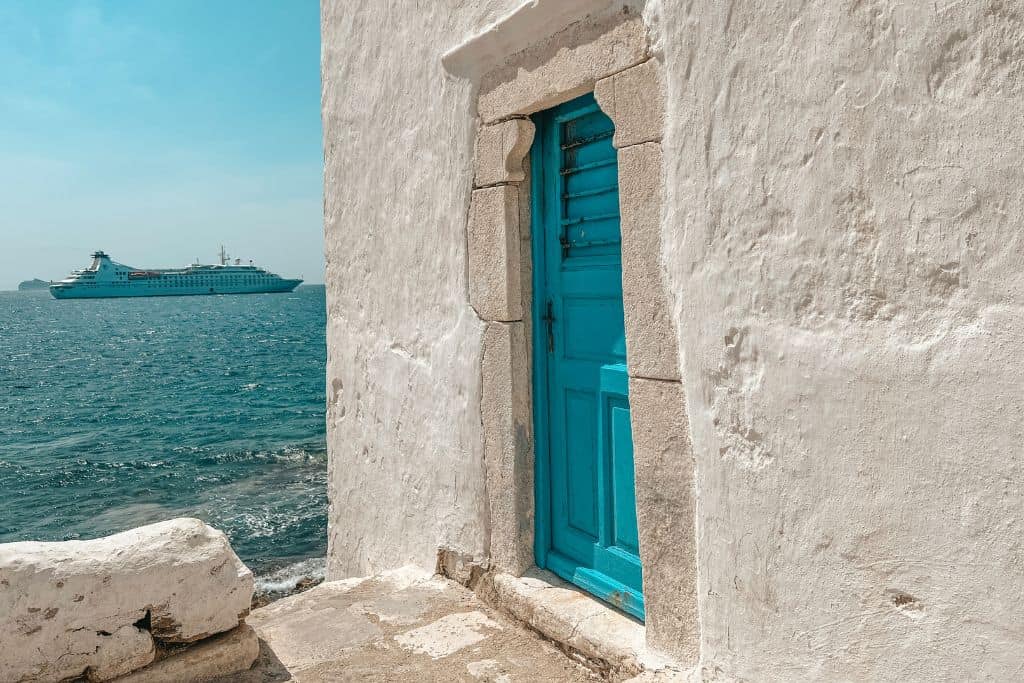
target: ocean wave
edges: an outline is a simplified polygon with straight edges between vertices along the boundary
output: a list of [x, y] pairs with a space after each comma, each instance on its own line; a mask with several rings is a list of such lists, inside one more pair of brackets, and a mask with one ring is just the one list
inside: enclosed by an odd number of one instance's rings
[[266, 574], [255, 576], [254, 604], [261, 605], [307, 589], [324, 581], [326, 576], [326, 558], [318, 557], [303, 560], [280, 568]]
[[194, 461], [201, 465], [217, 465], [229, 463], [241, 463], [265, 461], [299, 463], [311, 463], [320, 464], [326, 462], [326, 448], [324, 444], [310, 444], [299, 446], [287, 446], [279, 449], [269, 450], [255, 450], [247, 449], [204, 453]]
[[[0, 337], [0, 493], [0, 541], [95, 538], [157, 520], [181, 516], [199, 517], [228, 534], [237, 553], [259, 576], [306, 558], [325, 554], [327, 509], [324, 364], [326, 360], [323, 287], [300, 290], [291, 301], [269, 295], [259, 298], [199, 297], [187, 299], [109, 300], [69, 306], [30, 297], [10, 298]], [[296, 587], [301, 579], [282, 577], [272, 580]], [[96, 395], [117, 398], [97, 404]]]

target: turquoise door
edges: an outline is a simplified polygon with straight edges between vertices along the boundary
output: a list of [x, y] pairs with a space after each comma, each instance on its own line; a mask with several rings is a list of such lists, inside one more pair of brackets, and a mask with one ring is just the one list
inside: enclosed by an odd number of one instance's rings
[[537, 423], [537, 563], [640, 619], [643, 609], [634, 484], [621, 278], [621, 257], [616, 152], [612, 145], [613, 123], [600, 110], [590, 94], [534, 116], [537, 132], [531, 158], [533, 197], [535, 415]]

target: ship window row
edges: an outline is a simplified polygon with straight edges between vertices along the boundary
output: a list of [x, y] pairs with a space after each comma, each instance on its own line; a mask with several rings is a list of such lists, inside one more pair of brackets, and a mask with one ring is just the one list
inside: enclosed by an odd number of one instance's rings
[[[151, 280], [147, 278], [129, 279], [129, 281], [116, 281], [108, 284], [124, 285], [145, 284], [156, 287], [168, 288], [202, 286], [206, 287], [211, 285], [226, 284], [237, 286], [242, 285], [258, 285], [268, 282], [272, 279], [265, 275], [232, 275], [213, 278], [206, 276], [200, 276], [170, 279]], [[82, 284], [96, 284], [94, 275], [80, 275], [76, 280]], [[118, 278], [124, 278], [126, 273], [118, 273]]]
[[169, 280], [152, 282], [153, 286], [164, 287], [179, 287], [204, 286], [220, 284], [239, 285], [257, 285], [269, 280], [265, 277], [247, 278], [231, 277], [229, 278], [218, 278], [215, 280], [208, 278], [203, 278], [176, 280]]
[[[202, 278], [182, 280], [144, 280], [133, 282], [116, 281], [105, 284], [120, 286], [127, 286], [139, 284], [145, 284], [152, 287], [163, 288], [206, 287], [213, 285], [249, 286], [262, 284], [271, 280], [266, 277], [244, 278], [218, 278], [214, 280]], [[77, 280], [78, 284], [89, 285], [99, 284], [93, 278], [85, 277]]]

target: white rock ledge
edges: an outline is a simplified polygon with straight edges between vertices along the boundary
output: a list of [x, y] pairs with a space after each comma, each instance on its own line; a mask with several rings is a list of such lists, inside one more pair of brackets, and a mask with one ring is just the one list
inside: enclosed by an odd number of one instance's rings
[[191, 643], [235, 628], [248, 613], [253, 591], [253, 574], [234, 553], [225, 535], [196, 519], [176, 519], [89, 541], [0, 543], [0, 682], [53, 681], [83, 676], [92, 681], [110, 680], [148, 665], [156, 659], [160, 644]]

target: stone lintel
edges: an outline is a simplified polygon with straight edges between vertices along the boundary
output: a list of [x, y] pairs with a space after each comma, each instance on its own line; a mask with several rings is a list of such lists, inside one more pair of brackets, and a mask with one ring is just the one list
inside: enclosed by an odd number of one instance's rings
[[477, 135], [474, 160], [474, 183], [477, 188], [501, 183], [520, 182], [526, 178], [523, 161], [532, 144], [535, 128], [530, 119], [518, 118], [491, 125], [482, 126]]
[[472, 191], [468, 230], [469, 286], [471, 304], [482, 319], [490, 321], [516, 321], [522, 319], [520, 249], [518, 188], [513, 185], [501, 185]]
[[598, 81], [594, 89], [595, 98], [604, 112], [611, 118], [615, 126], [613, 145], [620, 149], [631, 145], [662, 140], [664, 125], [665, 96], [660, 64], [654, 58]]
[[442, 64], [449, 73], [467, 78], [478, 77], [508, 59], [509, 55], [520, 52], [544, 37], [554, 33], [584, 16], [608, 11], [629, 0], [532, 0], [522, 4], [516, 9], [482, 31], [445, 53], [442, 58]]
[[630, 378], [629, 383], [631, 420], [633, 437], [636, 498], [645, 601], [646, 640], [649, 646], [675, 658], [682, 664], [695, 663], [699, 655], [694, 475], [694, 462], [682, 386], [680, 382]]
[[583, 19], [537, 44], [510, 57], [504, 65], [483, 75], [478, 103], [479, 116], [486, 122], [534, 113], [591, 91], [598, 80], [642, 62], [648, 57], [646, 29], [640, 15], [619, 13], [610, 16]]
[[672, 320], [660, 257], [662, 250], [660, 233], [663, 184], [661, 145], [655, 142], [620, 149], [618, 153], [624, 308], [625, 315], [628, 369], [631, 376], [671, 380], [680, 380], [677, 334]]
[[491, 322], [486, 325], [483, 342], [481, 411], [483, 424], [486, 485], [490, 517], [490, 565], [498, 570], [519, 576], [533, 565], [534, 511], [533, 491], [534, 487], [530, 380], [524, 322]]

